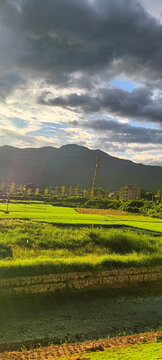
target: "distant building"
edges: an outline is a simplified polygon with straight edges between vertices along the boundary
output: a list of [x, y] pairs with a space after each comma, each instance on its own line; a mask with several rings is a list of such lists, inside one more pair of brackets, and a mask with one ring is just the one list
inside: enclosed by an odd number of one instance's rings
[[127, 185], [129, 186], [124, 186], [121, 190], [120, 198], [123, 199], [131, 199], [140, 200], [141, 198], [141, 188], [139, 186], [135, 186]]

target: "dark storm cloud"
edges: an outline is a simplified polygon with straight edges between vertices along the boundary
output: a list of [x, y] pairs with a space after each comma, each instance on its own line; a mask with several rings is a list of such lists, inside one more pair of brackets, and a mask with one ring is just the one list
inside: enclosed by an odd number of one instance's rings
[[0, 101], [5, 101], [8, 95], [9, 95], [19, 86], [21, 86], [25, 84], [25, 80], [22, 79], [19, 75], [20, 74], [14, 73], [8, 73], [8, 74], [0, 76]]
[[66, 108], [71, 108], [75, 110], [79, 110], [85, 113], [98, 113], [102, 111], [107, 111], [115, 115], [140, 120], [162, 123], [162, 99], [161, 95], [153, 96], [153, 91], [149, 88], [142, 87], [134, 89], [131, 93], [120, 89], [115, 88], [103, 89], [98, 90], [98, 95], [92, 96], [87, 93], [81, 95], [75, 94], [75, 93], [65, 97], [57, 97], [53, 98], [51, 93], [42, 93], [38, 100], [39, 103], [44, 105], [65, 107]]
[[82, 122], [78, 122], [74, 121], [69, 123], [70, 125], [87, 129], [90, 129], [97, 133], [97, 134], [106, 133], [106, 141], [121, 143], [127, 143], [127, 144], [131, 143], [150, 144], [150, 143], [155, 144], [162, 144], [162, 130], [158, 129], [153, 129], [142, 127], [137, 127], [126, 124], [119, 123], [113, 120], [107, 120], [101, 119], [103, 120], [89, 120]]
[[[152, 18], [136, 0], [96, 0], [92, 1], [84, 0], [33, 0], [20, 0], [22, 1], [1, 0], [0, 7], [0, 21], [3, 32], [3, 36], [10, 45], [10, 60], [12, 65], [21, 69], [27, 69], [33, 75], [40, 75], [48, 80], [61, 85], [68, 85], [70, 76], [77, 72], [86, 73], [95, 77], [104, 71], [109, 70], [111, 74], [117, 74], [123, 71], [136, 77], [140, 73], [143, 78], [153, 77], [161, 79], [162, 63], [162, 49], [161, 45], [162, 33], [162, 26]], [[3, 43], [3, 50], [7, 56], [9, 53], [6, 42], [6, 48]], [[86, 86], [85, 78], [80, 77]], [[73, 82], [78, 81], [74, 76]]]

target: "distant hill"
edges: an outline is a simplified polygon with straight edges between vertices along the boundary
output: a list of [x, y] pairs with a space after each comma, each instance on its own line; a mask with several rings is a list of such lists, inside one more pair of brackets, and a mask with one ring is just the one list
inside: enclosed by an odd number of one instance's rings
[[91, 185], [97, 156], [99, 156], [100, 166], [100, 180], [97, 185], [111, 191], [118, 190], [124, 185], [130, 184], [133, 185], [138, 185], [147, 190], [155, 190], [162, 187], [162, 167], [158, 166], [148, 166], [141, 164], [137, 164], [130, 161], [113, 157], [102, 151], [98, 150], [91, 150], [85, 147], [76, 145], [64, 145], [58, 149], [54, 147], [32, 148], [20, 149], [8, 146], [4, 146], [0, 147], [0, 181], [4, 180], [13, 181], [19, 184], [24, 184], [28, 182], [32, 182], [38, 186], [46, 185], [47, 186], [59, 186], [63, 185], [68, 186], [90, 187]]

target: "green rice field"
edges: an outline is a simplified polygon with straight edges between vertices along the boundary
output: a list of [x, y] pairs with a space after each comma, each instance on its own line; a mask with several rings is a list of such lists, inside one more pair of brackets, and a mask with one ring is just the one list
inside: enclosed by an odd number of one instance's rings
[[[0, 208], [0, 277], [6, 277], [27, 276], [78, 271], [95, 271], [121, 268], [162, 265], [162, 220], [143, 216], [122, 214], [123, 215], [105, 215], [84, 213], [80, 213], [76, 210], [72, 208], [58, 207], [42, 203], [13, 203], [9, 204], [9, 214], [5, 213], [6, 205], [1, 203]], [[122, 227], [117, 229], [118, 224]]]
[[162, 219], [148, 217], [137, 215], [106, 215], [86, 214], [82, 214], [78, 213], [75, 209], [66, 207], [59, 207], [46, 204], [39, 204], [41, 203], [31, 204], [30, 203], [24, 204], [19, 203], [13, 204], [14, 203], [9, 204], [9, 214], [5, 213], [6, 208], [6, 204], [0, 203], [0, 219], [18, 219], [35, 221], [40, 222], [44, 222], [56, 224], [61, 224], [101, 225], [121, 225], [130, 226], [138, 228], [145, 229], [153, 231], [162, 232]]
[[[118, 214], [100, 214], [80, 213], [78, 209], [63, 207], [58, 207], [42, 203], [9, 203], [9, 214], [5, 213], [6, 209], [6, 204], [0, 203], [0, 278], [4, 281], [9, 278], [28, 277], [71, 272], [94, 271], [121, 269], [133, 267], [141, 267], [162, 266], [162, 220], [154, 218], [136, 215]], [[85, 354], [83, 358], [92, 360], [113, 359], [128, 360], [126, 359], [153, 360], [160, 359], [161, 353], [160, 344], [143, 344], [139, 346]], [[47, 301], [45, 315], [49, 306]], [[49, 317], [49, 323], [51, 328], [51, 317]], [[24, 296], [23, 298], [23, 312], [24, 310]], [[34, 313], [32, 304], [32, 318]], [[95, 323], [96, 321], [96, 315], [98, 309], [95, 313]], [[40, 295], [38, 295], [38, 301], [40, 301]], [[58, 323], [60, 327], [60, 317]], [[67, 316], [67, 309], [64, 303], [66, 311]], [[51, 306], [53, 310], [53, 302]], [[136, 314], [135, 318], [137, 322]]]

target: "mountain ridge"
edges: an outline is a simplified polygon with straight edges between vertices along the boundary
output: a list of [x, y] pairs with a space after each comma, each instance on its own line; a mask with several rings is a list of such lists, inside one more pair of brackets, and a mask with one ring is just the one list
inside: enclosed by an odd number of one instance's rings
[[146, 165], [139, 163], [135, 163], [130, 160], [121, 159], [110, 155], [99, 149], [92, 150], [84, 146], [80, 146], [75, 144], [68, 144], [57, 148], [52, 146], [48, 146], [37, 148], [22, 148], [24, 149], [6, 145], [0, 147], [0, 181], [4, 180], [9, 182], [13, 181], [20, 184], [24, 184], [28, 182], [32, 182], [38, 186], [61, 186], [63, 185], [68, 186], [91, 187], [92, 180], [97, 156], [99, 156], [100, 166], [100, 176], [98, 176], [98, 182], [95, 186], [101, 186], [106, 189], [112, 191], [118, 190], [124, 185], [137, 185], [147, 190], [155, 190], [162, 187], [162, 166]]

